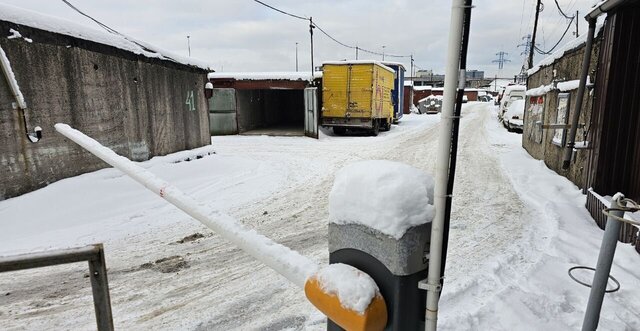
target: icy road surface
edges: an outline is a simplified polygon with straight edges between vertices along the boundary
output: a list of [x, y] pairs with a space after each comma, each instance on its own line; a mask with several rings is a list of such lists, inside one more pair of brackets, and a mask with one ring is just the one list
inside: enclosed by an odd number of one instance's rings
[[[28, 251], [104, 242], [115, 327], [123, 330], [325, 330], [325, 318], [307, 302], [302, 291], [167, 203], [113, 169], [106, 169], [58, 182], [20, 197], [0, 202], [0, 256]], [[486, 104], [469, 103], [464, 106], [446, 277], [439, 322], [443, 330], [579, 330], [589, 291], [566, 277], [566, 268], [578, 264], [594, 265], [601, 233], [583, 208], [584, 198], [574, 186], [529, 157], [520, 146], [521, 135], [510, 134], [498, 126], [493, 109]], [[439, 115], [413, 115], [404, 117], [399, 125], [377, 137], [338, 137], [322, 135], [320, 140], [298, 137], [259, 137], [241, 136], [213, 137], [211, 146], [153, 159], [140, 164], [203, 202], [231, 214], [246, 225], [324, 265], [328, 261], [327, 242], [328, 197], [336, 170], [355, 160], [382, 159], [401, 161], [430, 173], [434, 173]], [[51, 329], [96, 330], [86, 264], [76, 264], [0, 274], [0, 330], [32, 330]], [[629, 246], [619, 247], [612, 273], [622, 282], [622, 290], [606, 297], [601, 326], [603, 330], [640, 330], [640, 282], [638, 278], [640, 258]]]

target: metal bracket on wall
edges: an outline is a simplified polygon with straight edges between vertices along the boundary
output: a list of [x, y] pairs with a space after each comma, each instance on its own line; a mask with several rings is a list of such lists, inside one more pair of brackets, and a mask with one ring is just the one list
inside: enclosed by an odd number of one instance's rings
[[[549, 124], [541, 125], [542, 129], [567, 129], [571, 128], [571, 124], [555, 123], [553, 124]], [[582, 123], [577, 125], [577, 128], [584, 128], [586, 124]]]
[[418, 288], [424, 290], [436, 292], [440, 292], [442, 288], [441, 284], [433, 285], [434, 284], [429, 284], [427, 279], [424, 279], [418, 282]]
[[98, 331], [114, 331], [106, 267], [103, 248], [102, 244], [88, 245], [90, 246], [31, 253], [12, 256], [0, 257], [0, 273], [70, 263], [85, 261], [89, 263], [90, 278], [93, 296]]

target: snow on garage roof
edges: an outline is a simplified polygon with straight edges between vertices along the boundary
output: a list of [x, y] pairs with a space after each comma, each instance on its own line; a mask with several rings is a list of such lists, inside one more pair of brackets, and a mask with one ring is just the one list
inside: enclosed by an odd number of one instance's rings
[[[225, 78], [239, 80], [303, 80], [307, 81], [310, 77], [310, 72], [213, 72], [208, 74], [208, 79]], [[322, 78], [322, 72], [314, 72], [314, 78]]]
[[0, 4], [0, 20], [30, 27], [102, 44], [114, 47], [150, 58], [165, 60], [209, 70], [211, 66], [204, 62], [191, 58], [186, 58], [161, 49], [151, 45], [120, 34], [109, 33], [101, 30], [95, 29], [70, 21], [60, 18], [5, 4]]

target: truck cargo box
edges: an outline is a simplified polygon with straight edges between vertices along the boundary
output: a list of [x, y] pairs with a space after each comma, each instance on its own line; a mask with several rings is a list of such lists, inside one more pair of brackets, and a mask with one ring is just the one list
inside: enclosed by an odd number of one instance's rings
[[342, 61], [338, 62], [323, 62], [322, 119], [322, 126], [333, 127], [336, 134], [344, 133], [346, 129], [365, 129], [376, 135], [379, 129], [390, 130], [394, 115], [394, 109], [392, 101], [392, 92], [394, 85], [394, 70], [376, 61]]

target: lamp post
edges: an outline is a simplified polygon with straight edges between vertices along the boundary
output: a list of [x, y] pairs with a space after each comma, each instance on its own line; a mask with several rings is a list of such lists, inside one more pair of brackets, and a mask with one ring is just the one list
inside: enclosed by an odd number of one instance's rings
[[296, 72], [298, 72], [298, 42], [296, 42], [295, 45], [295, 64]]
[[188, 47], [188, 53], [189, 57], [191, 56], [190, 45], [190, 37], [191, 36], [187, 35]]

